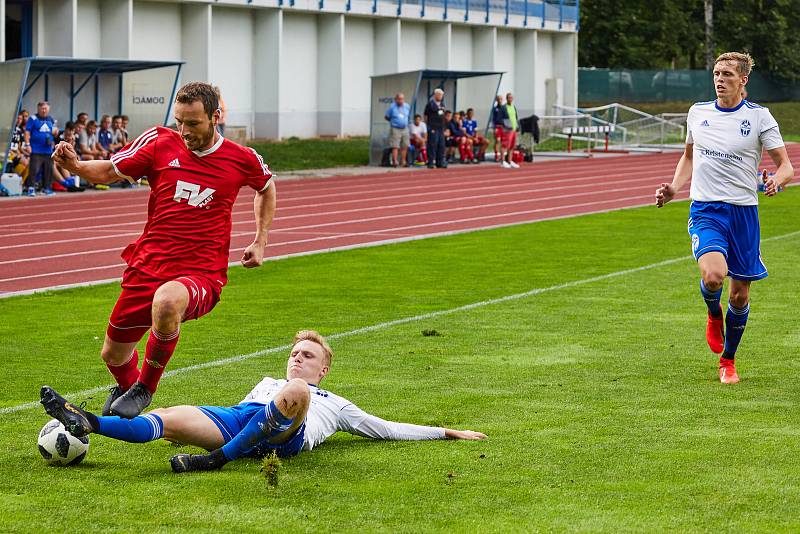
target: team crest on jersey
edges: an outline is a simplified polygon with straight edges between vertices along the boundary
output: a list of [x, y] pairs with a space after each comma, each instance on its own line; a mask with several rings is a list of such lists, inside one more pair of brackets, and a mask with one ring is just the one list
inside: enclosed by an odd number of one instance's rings
[[208, 188], [201, 190], [201, 186], [186, 181], [178, 180], [176, 184], [176, 189], [174, 199], [177, 203], [185, 199], [190, 206], [199, 207], [206, 207], [213, 199], [213, 195], [216, 189]]
[[696, 252], [699, 246], [699, 237], [697, 234], [693, 234], [691, 238], [692, 242], [692, 248], [693, 252]]
[[741, 123], [740, 128], [740, 132], [743, 137], [748, 137], [751, 131], [751, 125], [749, 121], [744, 119]]

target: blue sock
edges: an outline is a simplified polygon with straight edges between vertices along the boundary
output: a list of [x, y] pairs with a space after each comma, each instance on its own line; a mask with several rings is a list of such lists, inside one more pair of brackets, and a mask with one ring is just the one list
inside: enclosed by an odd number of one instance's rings
[[159, 439], [164, 435], [163, 423], [160, 417], [154, 414], [141, 415], [131, 419], [127, 419], [115, 416], [105, 416], [97, 417], [98, 423], [96, 433], [105, 436], [124, 441], [134, 443], [142, 443]]
[[722, 286], [718, 291], [714, 292], [707, 289], [703, 280], [701, 278], [700, 285], [701, 293], [707, 305], [709, 312], [713, 317], [718, 318], [722, 316], [721, 303], [720, 305], [722, 290]]
[[750, 308], [749, 302], [742, 308], [738, 308], [729, 303], [728, 307], [728, 311], [726, 315], [726, 331], [724, 351], [723, 357], [727, 359], [734, 359], [737, 350], [745, 329], [749, 314]]
[[233, 460], [244, 455], [263, 440], [277, 435], [287, 430], [295, 419], [286, 418], [278, 409], [272, 400], [263, 410], [259, 410], [233, 439], [223, 446], [222, 450], [227, 460]]

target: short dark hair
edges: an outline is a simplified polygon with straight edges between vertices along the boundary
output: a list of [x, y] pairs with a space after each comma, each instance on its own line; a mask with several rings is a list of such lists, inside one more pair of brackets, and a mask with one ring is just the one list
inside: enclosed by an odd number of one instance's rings
[[79, 117], [83, 115], [85, 115], [88, 119], [88, 115], [89, 116], [87, 112], [79, 112], [77, 115], [77, 117]]
[[91, 120], [87, 122], [86, 127], [96, 127], [97, 125], [96, 121], [95, 120]]
[[452, 114], [452, 111], [451, 110], [447, 110], [446, 109], [445, 114], [450, 113]]
[[112, 121], [114, 121], [118, 119], [122, 120], [120, 115], [115, 115], [112, 117]]
[[65, 129], [74, 129], [75, 125], [76, 124], [72, 121], [67, 121], [65, 124]]
[[123, 114], [123, 115], [120, 116], [122, 120], [129, 120], [129, 117], [128, 116]]
[[468, 108], [466, 111], [467, 113], [472, 112], [474, 112], [474, 109], [472, 108]]
[[212, 118], [214, 113], [219, 107], [219, 98], [217, 93], [213, 86], [207, 83], [201, 82], [189, 82], [181, 87], [177, 93], [175, 98], [175, 102], [185, 104], [189, 104], [198, 101], [202, 103], [205, 111], [210, 119]]
[[414, 119], [418, 118], [422, 118], [423, 117], [419, 114], [415, 114], [414, 117]]

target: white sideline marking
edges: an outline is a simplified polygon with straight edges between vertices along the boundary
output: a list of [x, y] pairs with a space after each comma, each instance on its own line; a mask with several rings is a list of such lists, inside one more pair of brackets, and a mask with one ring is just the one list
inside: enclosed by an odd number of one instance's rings
[[[579, 286], [671, 265], [692, 258], [692, 256], [682, 256], [643, 266], [618, 271], [580, 280], [573, 281], [496, 298], [477, 302], [449, 309], [397, 319], [325, 336], [329, 340], [339, 339], [388, 328], [395, 326], [471, 310], [482, 307], [522, 299], [540, 294]], [[286, 344], [248, 353], [193, 365], [168, 371], [163, 374], [163, 378], [203, 369], [220, 366], [279, 352], [288, 351], [292, 345]], [[18, 412], [40, 406], [38, 400], [11, 407], [0, 408], [0, 415]], [[64, 395], [68, 398], [83, 397], [107, 390], [113, 386], [107, 385]], [[800, 235], [800, 231], [795, 231], [761, 240], [768, 241], [784, 239]]]

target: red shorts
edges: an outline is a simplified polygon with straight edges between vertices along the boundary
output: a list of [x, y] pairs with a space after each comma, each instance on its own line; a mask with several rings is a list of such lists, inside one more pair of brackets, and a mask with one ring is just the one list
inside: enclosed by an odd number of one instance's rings
[[508, 150], [513, 149], [516, 144], [516, 131], [507, 130], [503, 133], [505, 148]]
[[[159, 287], [169, 280], [155, 279], [135, 269], [127, 268], [123, 276], [122, 290], [109, 319], [107, 334], [113, 341], [121, 343], [138, 342], [152, 326], [151, 308], [154, 294]], [[173, 280], [183, 284], [189, 292], [189, 303], [182, 321], [196, 319], [210, 312], [220, 299], [222, 284], [211, 278], [196, 274], [176, 278]]]
[[501, 126], [497, 126], [499, 127], [496, 127], [494, 132], [495, 136], [495, 140], [502, 145], [503, 144], [504, 132], [504, 128]]

